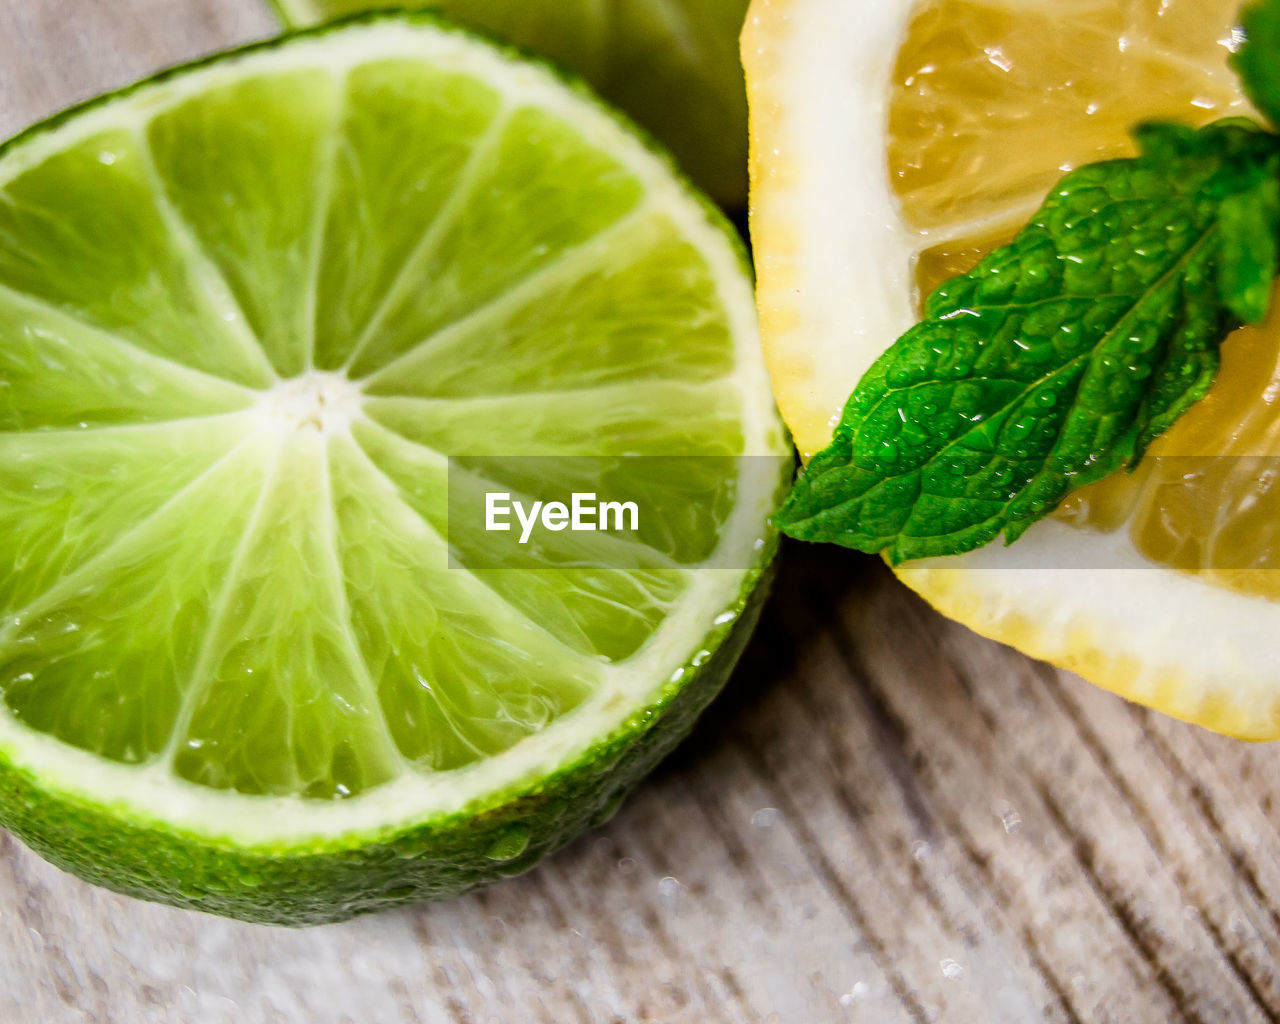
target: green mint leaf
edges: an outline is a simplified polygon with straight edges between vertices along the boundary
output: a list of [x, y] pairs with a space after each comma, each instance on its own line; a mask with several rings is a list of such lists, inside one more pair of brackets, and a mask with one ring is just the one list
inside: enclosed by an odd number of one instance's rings
[[1274, 126], [1280, 127], [1280, 0], [1255, 0], [1245, 5], [1241, 13], [1241, 22], [1245, 35], [1245, 41], [1240, 50], [1231, 57], [1231, 65], [1241, 78], [1245, 93], [1257, 109], [1265, 115]]
[[774, 521], [786, 534], [886, 554], [893, 561], [958, 553], [984, 545], [1003, 532], [1008, 543], [1055, 508], [1070, 491], [1135, 463], [1149, 444], [1207, 391], [1217, 371], [1219, 343], [1241, 322], [1262, 319], [1277, 270], [1280, 229], [1280, 138], [1235, 118], [1197, 130], [1170, 124], [1145, 125], [1136, 132], [1140, 157], [1089, 165], [1066, 176], [1014, 242], [989, 254], [973, 271], [939, 286], [926, 303], [925, 318], [897, 341], [867, 372], [850, 398], [831, 444], [813, 458]]

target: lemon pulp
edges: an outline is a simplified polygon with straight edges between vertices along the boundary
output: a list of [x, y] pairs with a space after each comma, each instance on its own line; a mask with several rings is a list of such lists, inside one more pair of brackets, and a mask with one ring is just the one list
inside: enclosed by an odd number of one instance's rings
[[[898, 55], [892, 83], [887, 157], [891, 179], [905, 222], [922, 236], [915, 276], [921, 298], [946, 278], [967, 271], [987, 252], [1011, 238], [1063, 173], [1084, 163], [1132, 155], [1131, 127], [1160, 117], [1195, 124], [1251, 112], [1226, 61], [1240, 42], [1236, 0], [925, 0], [914, 9], [908, 36]], [[1082, 528], [1110, 531], [1127, 528], [1136, 550], [1155, 562], [1248, 594], [1280, 600], [1280, 519], [1280, 314], [1258, 328], [1239, 329], [1222, 346], [1222, 369], [1210, 394], [1153, 444], [1137, 473], [1111, 478], [1074, 494], [1058, 512], [1059, 517]]]

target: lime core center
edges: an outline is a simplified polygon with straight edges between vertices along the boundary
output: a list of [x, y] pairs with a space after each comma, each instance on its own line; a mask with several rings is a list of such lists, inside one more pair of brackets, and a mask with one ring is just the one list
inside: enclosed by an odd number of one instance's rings
[[258, 409], [265, 423], [282, 432], [311, 429], [321, 432], [344, 429], [361, 413], [362, 394], [358, 384], [350, 380], [343, 373], [311, 370], [291, 378], [280, 381], [262, 394]]

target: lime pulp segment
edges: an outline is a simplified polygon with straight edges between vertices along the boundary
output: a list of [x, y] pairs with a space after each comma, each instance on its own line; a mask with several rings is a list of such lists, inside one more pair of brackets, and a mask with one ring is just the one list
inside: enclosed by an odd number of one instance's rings
[[[732, 208], [745, 204], [747, 179], [747, 110], [737, 42], [750, 0], [434, 0], [408, 0], [402, 6], [432, 8], [463, 24], [481, 29], [571, 69], [670, 148], [683, 168], [716, 200]], [[374, 0], [272, 0], [286, 25], [307, 26], [384, 6]]]
[[[718, 612], [734, 603], [761, 541], [780, 480], [703, 479], [716, 514], [692, 520], [674, 499], [647, 510], [686, 540], [669, 552], [631, 538], [579, 535], [513, 571], [477, 568], [485, 533], [446, 523], [446, 456], [783, 454], [786, 449], [756, 352], [750, 286], [719, 222], [606, 112], [544, 71], [427, 19], [383, 18], [252, 50], [149, 83], [22, 136], [0, 156], [0, 756], [96, 802], [137, 791], [150, 817], [277, 838], [312, 829], [363, 827], [464, 804], [578, 754], [639, 710], [695, 652]], [[236, 796], [315, 799], [246, 813]]]

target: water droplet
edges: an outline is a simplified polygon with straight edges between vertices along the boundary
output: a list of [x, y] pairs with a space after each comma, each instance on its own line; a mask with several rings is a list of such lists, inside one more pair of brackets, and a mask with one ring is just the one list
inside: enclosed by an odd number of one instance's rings
[[898, 365], [890, 368], [886, 376], [886, 381], [891, 388], [904, 388], [910, 386], [913, 382], [913, 374], [909, 367]]
[[1057, 402], [1057, 397], [1056, 393], [1045, 391], [1036, 396], [1036, 404], [1042, 408], [1048, 409], [1054, 407]]
[[964, 969], [956, 960], [947, 957], [940, 962], [940, 968], [944, 976], [950, 980], [955, 981], [960, 980], [964, 975]]
[[596, 814], [592, 819], [591, 823], [591, 827], [597, 827], [606, 823], [614, 817], [624, 801], [625, 793], [619, 793], [610, 799]]
[[765, 829], [776, 827], [783, 822], [783, 816], [777, 808], [771, 807], [763, 807], [754, 812], [751, 818], [751, 825], [756, 828]]
[[661, 897], [670, 900], [674, 899], [678, 896], [681, 886], [681, 884], [678, 879], [672, 876], [666, 876], [658, 881], [658, 890]]
[[418, 833], [412, 833], [398, 838], [391, 843], [391, 847], [396, 856], [408, 859], [420, 856], [428, 850], [429, 843], [427, 839]]
[[537, 860], [538, 856], [523, 856], [512, 860], [500, 863], [496, 867], [497, 874], [503, 877], [515, 877], [523, 874], [533, 867]]
[[638, 866], [635, 859], [629, 856], [620, 858], [617, 863], [617, 867], [620, 873], [624, 875], [628, 875], [632, 874], [636, 871]]
[[1023, 440], [1029, 436], [1032, 430], [1035, 421], [1030, 421], [1023, 419], [1006, 426], [1003, 432], [1003, 439], [1007, 441], [1017, 442]]

